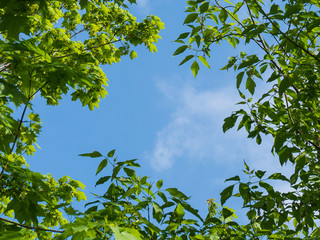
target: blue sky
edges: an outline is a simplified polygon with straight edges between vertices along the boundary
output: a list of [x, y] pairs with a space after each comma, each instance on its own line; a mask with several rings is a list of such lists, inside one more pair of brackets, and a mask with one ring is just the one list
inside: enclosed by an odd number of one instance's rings
[[[182, 24], [186, 15], [184, 11], [186, 4], [184, 0], [138, 0], [138, 5], [132, 8], [132, 12], [140, 19], [144, 16], [150, 14], [159, 16], [165, 24], [166, 28], [161, 34], [162, 38], [157, 45], [158, 52], [153, 54], [141, 47], [137, 47], [138, 58], [133, 61], [126, 57], [118, 64], [102, 67], [109, 78], [108, 95], [101, 103], [100, 108], [90, 111], [77, 102], [72, 102], [67, 95], [58, 107], [47, 106], [36, 97], [34, 104], [35, 110], [39, 113], [43, 123], [43, 130], [37, 142], [41, 147], [29, 161], [32, 169], [44, 173], [51, 173], [56, 177], [67, 175], [83, 182], [87, 187], [86, 193], [95, 192], [94, 185], [97, 179], [94, 175], [99, 162], [95, 159], [81, 158], [79, 154], [97, 150], [105, 154], [110, 150], [116, 149], [116, 155], [122, 160], [137, 158], [142, 166], [140, 174], [150, 176], [153, 180], [164, 179], [164, 187], [177, 187], [191, 198], [192, 205], [206, 214], [206, 200], [210, 198], [219, 199], [219, 192], [228, 185], [224, 184], [225, 179], [241, 173], [244, 159], [251, 167], [273, 171], [279, 170], [279, 165], [270, 152], [273, 139], [266, 138], [260, 146], [253, 141], [247, 139], [245, 132], [232, 130], [223, 135], [222, 129], [223, 119], [230, 115], [232, 111], [239, 107], [235, 105], [239, 100], [235, 85], [235, 72], [219, 71], [227, 62], [227, 57], [235, 54], [229, 45], [215, 46], [212, 50], [213, 58], [209, 60], [212, 70], [201, 67], [198, 77], [194, 79], [188, 64], [178, 67], [182, 57], [172, 57], [173, 52], [179, 45], [172, 41], [185, 30]], [[242, 50], [248, 49], [247, 45]]]

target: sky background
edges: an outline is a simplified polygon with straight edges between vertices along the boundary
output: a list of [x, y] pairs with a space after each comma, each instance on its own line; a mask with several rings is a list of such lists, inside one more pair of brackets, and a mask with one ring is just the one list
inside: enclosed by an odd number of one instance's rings
[[[132, 60], [128, 57], [122, 59], [121, 63], [102, 67], [109, 80], [108, 95], [101, 103], [99, 108], [92, 111], [81, 106], [80, 102], [72, 102], [67, 95], [58, 107], [47, 106], [39, 98], [35, 99], [34, 110], [39, 113], [43, 123], [43, 130], [37, 142], [41, 147], [29, 161], [32, 170], [52, 174], [57, 178], [66, 175], [81, 181], [87, 186], [86, 193], [92, 199], [89, 192], [99, 192], [93, 188], [98, 178], [95, 174], [99, 160], [81, 157], [77, 155], [97, 150], [104, 154], [115, 148], [119, 160], [138, 159], [142, 167], [139, 174], [150, 176], [153, 181], [164, 179], [164, 188], [176, 187], [191, 197], [191, 204], [205, 215], [207, 207], [206, 200], [210, 198], [220, 199], [219, 192], [229, 185], [223, 183], [225, 179], [241, 174], [244, 159], [253, 168], [286, 173], [288, 169], [281, 169], [277, 161], [271, 154], [272, 139], [266, 137], [259, 147], [254, 140], [247, 140], [245, 132], [233, 129], [223, 135], [222, 129], [223, 119], [239, 108], [236, 104], [239, 100], [235, 82], [235, 73], [231, 71], [219, 71], [227, 62], [227, 57], [235, 55], [234, 50], [228, 45], [213, 46], [212, 51], [212, 58], [208, 61], [213, 68], [207, 69], [202, 65], [198, 76], [195, 80], [188, 64], [178, 67], [183, 57], [172, 57], [173, 53], [179, 44], [173, 42], [185, 29], [182, 24], [186, 15], [185, 11], [186, 3], [182, 0], [138, 0], [138, 5], [131, 8], [131, 12], [140, 19], [149, 14], [159, 16], [167, 28], [160, 33], [162, 38], [157, 45], [158, 52], [153, 54], [142, 47], [137, 47], [138, 58]], [[252, 46], [242, 46], [242, 51], [252, 50]], [[231, 203], [235, 208], [239, 208], [239, 204]], [[287, 186], [277, 186], [283, 189]]]

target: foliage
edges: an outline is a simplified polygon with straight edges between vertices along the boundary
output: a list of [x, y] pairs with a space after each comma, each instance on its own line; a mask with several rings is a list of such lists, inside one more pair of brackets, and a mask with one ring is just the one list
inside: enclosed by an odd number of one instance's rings
[[156, 51], [155, 44], [160, 37], [158, 33], [163, 27], [163, 23], [156, 16], [149, 16], [139, 22], [130, 13], [122, 0], [109, 1], [99, 0], [9, 0], [0, 0], [0, 7], [0, 130], [0, 162], [1, 166], [0, 177], [0, 239], [52, 239], [52, 233], [62, 232], [57, 229], [67, 225], [66, 214], [73, 213], [71, 202], [75, 200], [85, 200], [86, 197], [82, 191], [84, 184], [65, 176], [57, 180], [50, 176], [31, 171], [24, 157], [34, 153], [37, 139], [41, 130], [41, 121], [38, 113], [34, 112], [32, 105], [32, 99], [38, 94], [50, 105], [58, 105], [63, 95], [70, 93], [73, 100], [79, 100], [84, 106], [88, 106], [91, 110], [98, 106], [100, 99], [106, 96], [107, 79], [99, 64], [110, 64], [119, 62], [122, 57], [128, 55], [132, 58], [137, 56], [132, 47], [139, 45], [143, 45], [152, 52]]
[[[232, 196], [243, 198], [243, 207], [248, 209], [247, 215], [250, 222], [247, 228], [254, 233], [251, 239], [260, 239], [264, 237], [271, 239], [319, 239], [319, 217], [320, 202], [318, 197], [320, 192], [319, 179], [319, 154], [320, 150], [319, 133], [319, 75], [318, 70], [320, 66], [319, 47], [319, 32], [320, 6], [318, 1], [300, 0], [267, 1], [257, 0], [230, 1], [226, 0], [222, 3], [218, 1], [195, 0], [187, 2], [187, 16], [184, 22], [189, 30], [181, 34], [175, 42], [182, 44], [173, 55], [178, 55], [190, 50], [194, 52], [183, 59], [181, 65], [193, 59], [191, 66], [192, 73], [197, 76], [200, 62], [207, 67], [211, 51], [216, 45], [227, 42], [236, 50], [245, 44], [250, 46], [250, 52], [239, 51], [236, 56], [230, 57], [227, 65], [222, 70], [232, 69], [237, 72], [236, 86], [242, 99], [238, 104], [245, 106], [225, 119], [223, 127], [224, 132], [238, 124], [238, 130], [244, 127], [248, 134], [248, 138], [252, 138], [261, 145], [263, 135], [269, 135], [273, 137], [274, 141], [272, 153], [278, 156], [281, 165], [290, 164], [294, 165], [294, 172], [288, 179], [280, 173], [275, 173], [266, 178], [265, 172], [252, 170], [246, 165], [245, 173], [249, 178], [249, 182], [242, 182], [238, 176], [230, 179], [236, 182], [221, 193], [221, 200], [222, 204]], [[291, 188], [287, 193], [276, 191], [272, 185], [265, 181], [276, 180], [283, 184], [288, 183]], [[256, 92], [257, 80], [265, 82], [261, 96]], [[237, 186], [239, 191], [235, 194], [232, 189]]]
[[[318, 69], [320, 65], [319, 49], [319, 4], [315, 1], [281, 1], [242, 0], [235, 3], [200, 0], [188, 1], [187, 16], [184, 23], [190, 31], [181, 34], [176, 41], [182, 44], [173, 54], [178, 55], [190, 50], [195, 50], [181, 61], [181, 65], [193, 59], [191, 70], [196, 77], [200, 68], [199, 62], [210, 69], [208, 59], [214, 44], [227, 41], [236, 49], [241, 44], [250, 44], [252, 53], [239, 52], [237, 56], [231, 57], [223, 70], [233, 69], [237, 72], [236, 85], [244, 107], [225, 119], [222, 130], [226, 131], [237, 124], [239, 129], [244, 128], [248, 133], [260, 145], [265, 134], [274, 137], [273, 153], [278, 156], [282, 165], [292, 163], [295, 169], [292, 176], [287, 177], [278, 172], [268, 175], [264, 170], [253, 170], [245, 163], [244, 174], [248, 180], [236, 176], [225, 180], [233, 183], [221, 192], [220, 205], [212, 199], [208, 200], [208, 214], [204, 219], [188, 202], [189, 197], [175, 188], [162, 189], [162, 180], [152, 184], [146, 176], [138, 176], [135, 169], [140, 165], [134, 160], [118, 161], [114, 149], [105, 156], [97, 151], [80, 155], [101, 160], [95, 174], [105, 174], [95, 184], [107, 190], [101, 195], [96, 195], [96, 201], [86, 203], [84, 213], [73, 208], [72, 202], [87, 199], [82, 191], [84, 184], [65, 176], [57, 180], [51, 176], [31, 171], [23, 156], [33, 154], [41, 127], [40, 116], [32, 109], [32, 100], [37, 93], [51, 105], [58, 105], [63, 95], [70, 93], [73, 100], [78, 100], [92, 110], [106, 94], [107, 79], [99, 65], [120, 62], [121, 57], [128, 55], [132, 58], [137, 56], [131, 47], [144, 44], [151, 52], [156, 51], [155, 44], [163, 25], [157, 17], [151, 15], [139, 23], [128, 11], [128, 6], [121, 0], [108, 1], [100, 0], [9, 0], [0, 2], [0, 60], [0, 159], [1, 163], [0, 182], [0, 239], [173, 239], [177, 240], [232, 239], [318, 239], [320, 234], [319, 221], [319, 151], [319, 90]], [[247, 210], [248, 224], [239, 225], [233, 210], [224, 205], [232, 197], [239, 197]], [[287, 183], [291, 186], [289, 192], [280, 192], [274, 189], [272, 181]], [[264, 80], [269, 88], [261, 96], [256, 93], [257, 79]], [[74, 219], [68, 222], [66, 215]]]

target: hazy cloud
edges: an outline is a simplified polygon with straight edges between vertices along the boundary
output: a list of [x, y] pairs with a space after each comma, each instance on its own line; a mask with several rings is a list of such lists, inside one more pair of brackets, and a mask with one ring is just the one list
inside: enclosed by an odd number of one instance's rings
[[209, 90], [203, 91], [197, 89], [191, 85], [187, 84], [178, 88], [162, 81], [158, 86], [160, 90], [164, 95], [169, 104], [174, 106], [175, 108], [171, 115], [171, 119], [167, 126], [157, 133], [155, 145], [150, 157], [154, 169], [160, 171], [170, 168], [178, 158], [185, 156], [191, 159], [195, 157], [199, 160], [203, 159], [213, 153], [219, 153], [223, 149], [219, 139], [222, 135], [222, 127], [223, 119], [231, 112], [234, 107], [235, 99], [230, 97], [232, 94], [230, 89], [220, 89], [216, 91]]
[[[242, 160], [244, 160], [253, 168], [267, 170], [271, 172], [278, 172], [280, 166], [277, 161], [270, 152], [273, 140], [270, 138], [263, 138], [263, 144], [257, 145], [254, 140], [248, 139], [246, 131], [238, 131], [234, 130], [228, 131], [225, 135], [222, 131], [222, 126], [224, 118], [230, 115], [232, 111], [240, 107], [234, 104], [239, 100], [233, 87], [228, 88], [206, 89], [207, 90], [199, 89], [189, 83], [179, 85], [179, 87], [175, 86], [167, 81], [162, 81], [158, 84], [158, 88], [164, 96], [169, 106], [173, 109], [171, 115], [170, 120], [165, 127], [158, 132], [156, 136], [154, 147], [147, 155], [151, 162], [153, 168], [157, 171], [162, 171], [170, 169], [178, 161], [182, 161], [192, 167], [192, 164], [222, 164], [219, 166], [228, 166], [228, 169], [234, 169], [238, 171], [243, 168]], [[284, 173], [289, 170], [283, 169]]]
[[136, 1], [138, 9], [142, 12], [144, 13], [148, 13], [150, 10], [151, 9], [150, 2], [149, 0], [138, 0]]

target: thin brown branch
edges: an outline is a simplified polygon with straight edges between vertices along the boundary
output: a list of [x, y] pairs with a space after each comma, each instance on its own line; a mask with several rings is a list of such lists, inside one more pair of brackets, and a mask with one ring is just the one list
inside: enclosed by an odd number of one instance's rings
[[35, 227], [29, 226], [15, 222], [4, 218], [0, 217], [0, 220], [10, 223], [14, 225], [20, 226], [20, 227], [29, 229], [31, 230], [40, 231], [53, 232], [58, 233], [62, 233], [65, 231], [58, 230], [48, 229]]
[[[85, 30], [85, 28], [81, 29], [81, 30], [77, 32], [72, 35], [71, 35], [70, 39], [71, 39], [77, 35]], [[62, 47], [58, 49], [51, 55], [53, 56], [59, 52], [62, 48]]]
[[[98, 45], [84, 49], [84, 51], [89, 51], [89, 50], [101, 47], [107, 45], [121, 41], [120, 39], [113, 41], [103, 44]], [[58, 56], [55, 58], [61, 58], [68, 57], [73, 55], [73, 53], [69, 54], [67, 54], [62, 56]]]
[[[272, 57], [272, 55], [269, 51], [267, 47], [265, 42], [260, 33], [258, 33], [258, 37], [260, 41], [261, 42], [263, 47], [261, 47], [265, 52], [267, 54], [271, 57]], [[284, 77], [286, 77], [286, 75], [283, 70], [277, 63], [277, 62], [273, 61], [275, 60], [271, 58], [271, 61], [273, 64]], [[252, 16], [251, 11], [246, 1], [246, 5], [247, 7], [252, 20], [253, 24], [255, 24], [253, 19]], [[292, 85], [292, 86], [297, 93], [300, 93], [299, 89], [293, 84]], [[253, 40], [256, 42], [254, 38]]]
[[320, 150], [320, 146], [317, 144], [311, 141], [307, 140], [307, 142], [317, 148], [317, 150]]
[[[121, 42], [121, 39], [119, 39], [117, 40], [111, 41], [111, 40], [107, 43], [98, 45], [84, 49], [84, 51], [88, 51], [92, 49], [98, 48], [106, 45], [112, 44], [117, 42]], [[111, 39], [112, 39], [118, 34], [121, 29], [120, 27], [113, 35]], [[66, 54], [66, 55], [55, 57], [58, 58], [62, 58], [67, 57], [72, 55], [74, 54]], [[131, 36], [128, 36], [125, 38], [126, 40], [131, 38]]]
[[0, 72], [2, 72], [8, 69], [8, 67], [12, 64], [10, 63], [3, 63], [5, 64], [1, 64], [0, 68]]
[[[213, 40], [209, 42], [214, 43], [223, 39], [230, 36], [242, 36], [242, 34], [234, 33], [230, 33], [232, 34], [227, 34], [222, 36], [218, 38], [216, 38]], [[211, 32], [210, 31], [210, 36], [213, 38], [214, 38]]]
[[281, 30], [264, 11], [260, 5], [257, 1], [258, 0], [253, 0], [256, 4], [261, 12], [268, 21], [272, 24], [275, 29], [277, 29], [281, 35], [294, 45], [299, 48], [304, 52], [313, 58], [320, 63], [320, 59], [309, 51], [310, 50], [306, 49], [290, 38], [283, 32]]
[[[265, 53], [269, 55], [270, 56], [272, 56], [270, 52], [269, 52], [267, 47], [263, 39], [260, 34], [258, 34], [259, 40], [254, 38], [251, 39], [261, 48], [261, 49], [265, 51]], [[233, 19], [244, 29], [246, 29], [244, 25], [236, 18], [226, 9], [217, 2], [217, 0], [215, 0], [216, 4], [222, 9], [227, 12], [228, 15]], [[282, 75], [286, 77], [286, 75], [281, 67], [272, 59], [270, 60], [277, 69]], [[300, 93], [300, 91], [293, 83], [292, 86], [296, 92], [296, 93]], [[261, 41], [261, 45], [260, 43]]]
[[70, 37], [71, 39], [85, 30], [85, 28], [82, 29], [75, 33]]
[[285, 94], [285, 100], [287, 111], [291, 122], [294, 126], [294, 120], [293, 120], [291, 112], [289, 106], [288, 101], [288, 97], [287, 92], [283, 93]]
[[[17, 142], [20, 132], [23, 121], [24, 116], [26, 112], [27, 106], [28, 105], [25, 105], [21, 118], [19, 122], [19, 125], [17, 131], [15, 135], [15, 138], [12, 146], [10, 152], [11, 155], [13, 151]], [[1, 179], [8, 165], [9, 160], [8, 157], [5, 163], [3, 167], [2, 165], [2, 170], [0, 174], [0, 179]]]
[[29, 99], [32, 99], [34, 96], [36, 94], [48, 84], [48, 82], [46, 82], [32, 94], [30, 95]]

